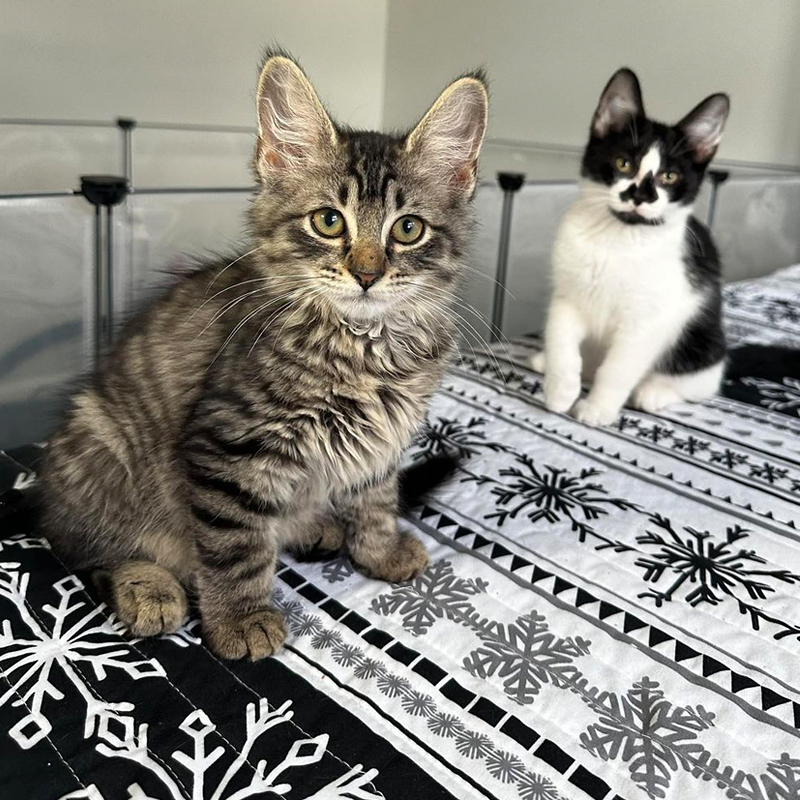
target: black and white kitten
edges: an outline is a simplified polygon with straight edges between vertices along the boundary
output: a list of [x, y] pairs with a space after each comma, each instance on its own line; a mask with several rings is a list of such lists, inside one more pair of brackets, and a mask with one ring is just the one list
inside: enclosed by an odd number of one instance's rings
[[[629, 396], [634, 406], [652, 412], [674, 402], [706, 400], [717, 391], [724, 370], [725, 342], [721, 324], [720, 258], [705, 226], [692, 216], [692, 208], [707, 167], [718, 147], [730, 104], [726, 94], [710, 95], [673, 127], [646, 118], [638, 79], [630, 69], [619, 69], [607, 84], [592, 120], [590, 137], [582, 162], [581, 195], [560, 224], [552, 254], [553, 293], [546, 327], [545, 350], [533, 358], [533, 368], [545, 372], [545, 399], [549, 410], [573, 413], [581, 421], [595, 425], [610, 425]], [[579, 401], [582, 375], [595, 374], [589, 394]]]

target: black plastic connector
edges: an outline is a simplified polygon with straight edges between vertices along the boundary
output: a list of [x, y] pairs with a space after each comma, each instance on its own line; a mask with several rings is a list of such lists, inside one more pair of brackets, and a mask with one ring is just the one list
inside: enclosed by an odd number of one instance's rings
[[502, 190], [505, 191], [516, 192], [523, 186], [525, 179], [525, 175], [521, 173], [498, 172], [497, 176], [498, 182]]
[[130, 185], [128, 179], [118, 176], [96, 175], [81, 176], [81, 185], [79, 193], [95, 206], [111, 207], [120, 204], [130, 192]]

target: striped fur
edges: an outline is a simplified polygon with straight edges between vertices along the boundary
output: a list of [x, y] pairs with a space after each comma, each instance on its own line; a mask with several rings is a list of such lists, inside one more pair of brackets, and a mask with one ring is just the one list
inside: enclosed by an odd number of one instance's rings
[[[282, 619], [269, 604], [276, 558], [282, 549], [346, 548], [357, 566], [371, 576], [398, 582], [424, 570], [428, 558], [420, 542], [397, 532], [397, 462], [416, 429], [453, 349], [455, 332], [449, 309], [470, 230], [469, 202], [474, 184], [474, 164], [486, 119], [485, 90], [477, 75], [452, 83], [442, 112], [453, 117], [452, 103], [468, 102], [471, 112], [461, 117], [469, 163], [430, 163], [438, 113], [435, 105], [410, 137], [347, 130], [332, 124], [300, 69], [282, 53], [267, 58], [259, 85], [260, 136], [253, 165], [261, 187], [250, 208], [252, 242], [237, 259], [207, 264], [187, 276], [129, 324], [87, 388], [75, 396], [65, 421], [52, 437], [43, 474], [44, 522], [52, 545], [72, 566], [97, 569], [99, 586], [135, 634], [150, 635], [174, 628], [187, 600], [175, 587], [196, 588], [206, 639], [220, 656], [260, 658], [276, 651], [285, 636]], [[328, 240], [313, 231], [310, 214], [321, 207], [335, 207], [347, 222], [346, 234]], [[402, 211], [422, 218], [427, 226], [419, 243], [401, 247], [388, 233]], [[367, 292], [352, 273], [379, 275]]]

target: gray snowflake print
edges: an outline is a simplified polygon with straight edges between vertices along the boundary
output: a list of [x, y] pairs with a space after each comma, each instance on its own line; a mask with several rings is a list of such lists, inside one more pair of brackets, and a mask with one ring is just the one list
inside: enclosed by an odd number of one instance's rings
[[390, 592], [379, 596], [372, 601], [372, 608], [376, 613], [386, 616], [399, 613], [403, 618], [403, 627], [415, 636], [425, 635], [436, 621], [445, 617], [461, 623], [464, 614], [470, 613], [473, 609], [469, 598], [486, 591], [488, 584], [484, 579], [466, 579], [455, 575], [451, 562], [443, 560], [431, 565], [423, 574], [412, 581], [394, 586]]
[[548, 683], [561, 688], [576, 684], [581, 675], [573, 660], [589, 653], [591, 642], [579, 637], [558, 637], [551, 632], [544, 616], [534, 611], [519, 617], [514, 623], [506, 625], [497, 622], [481, 621], [475, 628], [483, 643], [464, 660], [463, 665], [469, 673], [484, 680], [496, 676], [502, 679], [505, 693], [521, 705], [533, 704], [543, 685]]
[[621, 760], [627, 764], [632, 778], [651, 798], [664, 798], [674, 772], [680, 769], [691, 770], [703, 748], [697, 741], [697, 734], [713, 726], [714, 715], [700, 706], [696, 708], [675, 706], [665, 699], [658, 683], [644, 676], [622, 697], [610, 692], [596, 702], [599, 721], [590, 725], [580, 738], [582, 746], [589, 752], [605, 761]]

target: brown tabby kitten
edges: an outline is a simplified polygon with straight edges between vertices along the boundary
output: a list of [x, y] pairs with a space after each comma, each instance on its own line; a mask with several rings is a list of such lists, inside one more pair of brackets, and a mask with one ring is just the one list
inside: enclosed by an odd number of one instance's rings
[[43, 475], [44, 523], [53, 548], [74, 568], [92, 567], [98, 587], [134, 635], [151, 636], [177, 629], [187, 609], [185, 587], [196, 587], [206, 642], [220, 657], [258, 659], [276, 652], [285, 638], [284, 621], [270, 601], [278, 550], [344, 547], [356, 565], [370, 577], [404, 582], [426, 568], [428, 554], [418, 540], [397, 530], [397, 463], [421, 420], [454, 345], [455, 330], [448, 312], [471, 226], [469, 207], [487, 115], [487, 93], [480, 73], [452, 82], [413, 130], [402, 136], [350, 130], [332, 122], [300, 67], [282, 52], [268, 55], [259, 80], [257, 102], [259, 132], [253, 165], [260, 188], [250, 211], [252, 247], [230, 264], [209, 264], [185, 278], [127, 327], [88, 388], [76, 395], [64, 424], [51, 439]]

